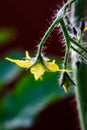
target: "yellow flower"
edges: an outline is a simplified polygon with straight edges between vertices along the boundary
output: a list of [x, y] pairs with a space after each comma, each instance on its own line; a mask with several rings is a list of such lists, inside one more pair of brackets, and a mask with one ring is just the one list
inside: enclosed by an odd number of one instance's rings
[[85, 27], [84, 30], [84, 32], [87, 31], [87, 27]]
[[30, 71], [34, 76], [36, 80], [41, 79], [42, 81], [42, 77], [43, 75], [46, 71], [50, 72], [54, 72], [58, 71], [63, 72], [67, 72], [67, 70], [63, 69], [59, 69], [59, 67], [55, 62], [55, 61], [50, 62], [46, 61], [43, 60], [43, 63], [41, 62], [40, 61], [35, 63], [35, 59], [30, 57], [27, 51], [26, 52], [26, 59], [24, 60], [17, 60], [6, 57], [6, 61], [7, 60], [16, 64], [20, 67], [25, 68], [29, 68], [30, 66]]

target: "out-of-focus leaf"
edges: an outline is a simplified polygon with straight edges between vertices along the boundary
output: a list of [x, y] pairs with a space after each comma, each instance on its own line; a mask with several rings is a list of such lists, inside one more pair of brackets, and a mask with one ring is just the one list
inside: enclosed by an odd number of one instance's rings
[[3, 27], [5, 28], [0, 28], [0, 46], [1, 46], [15, 39], [16, 39], [17, 35], [17, 33], [15, 29], [11, 28], [7, 28]]
[[[15, 79], [17, 75], [21, 72], [21, 68], [14, 64], [10, 62], [5, 60], [4, 58], [3, 61], [0, 61], [0, 88], [4, 85], [5, 85]], [[13, 52], [13, 54], [9, 54], [8, 58], [9, 57], [18, 57], [16, 58], [21, 57], [24, 55], [20, 52]]]
[[40, 111], [48, 104], [52, 101], [60, 99], [60, 98], [65, 96], [65, 93], [63, 89], [60, 89], [58, 83], [57, 84], [58, 73], [45, 73], [43, 81], [35, 81], [33, 75], [27, 75], [22, 78], [16, 85], [15, 90], [7, 95], [1, 103], [0, 108], [0, 126], [1, 126], [7, 130], [7, 129], [11, 130], [16, 128], [20, 128], [30, 126], [34, 123], [34, 120]]

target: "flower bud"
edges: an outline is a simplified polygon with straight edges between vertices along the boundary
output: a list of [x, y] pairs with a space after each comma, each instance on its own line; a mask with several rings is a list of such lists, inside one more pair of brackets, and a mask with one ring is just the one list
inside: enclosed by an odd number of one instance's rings
[[60, 86], [64, 88], [64, 90], [67, 94], [68, 91], [69, 93], [70, 87], [71, 84], [75, 85], [74, 81], [72, 80], [70, 75], [66, 72], [64, 72], [61, 74], [60, 81]]

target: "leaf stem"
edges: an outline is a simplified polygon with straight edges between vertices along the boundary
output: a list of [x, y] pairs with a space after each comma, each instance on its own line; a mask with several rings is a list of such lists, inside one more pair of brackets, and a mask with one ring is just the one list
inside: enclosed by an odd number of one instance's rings
[[60, 21], [60, 24], [65, 38], [66, 44], [66, 51], [63, 64], [64, 69], [66, 69], [67, 65], [68, 59], [70, 48], [70, 44], [69, 35], [64, 22], [62, 18]]
[[82, 59], [87, 60], [87, 56], [86, 58], [82, 53], [81, 55], [81, 52], [71, 45], [71, 49], [72, 49], [82, 57]]
[[69, 36], [69, 39], [72, 43], [73, 44], [80, 48], [82, 51], [87, 53], [87, 49], [85, 49], [85, 48], [80, 45], [82, 44], [80, 44], [75, 40]]
[[38, 57], [41, 53], [43, 45], [49, 36], [50, 34], [58, 23], [59, 23], [59, 18], [56, 18], [55, 20], [48, 29], [42, 39], [39, 45], [38, 52], [37, 56], [38, 54]]
[[49, 36], [50, 34], [58, 23], [60, 22], [60, 20], [64, 18], [66, 14], [66, 10], [71, 6], [71, 4], [75, 2], [77, 0], [72, 0], [68, 1], [65, 5], [64, 3], [64, 6], [59, 10], [58, 15], [57, 17], [48, 29], [42, 39], [39, 45], [38, 49], [37, 58], [41, 53], [43, 45]]

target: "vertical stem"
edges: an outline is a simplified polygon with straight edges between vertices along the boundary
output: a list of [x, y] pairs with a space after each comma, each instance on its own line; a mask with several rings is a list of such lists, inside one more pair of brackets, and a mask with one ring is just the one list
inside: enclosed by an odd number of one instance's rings
[[64, 60], [63, 64], [63, 68], [66, 69], [67, 67], [68, 58], [70, 50], [70, 41], [68, 37], [69, 37], [69, 35], [64, 22], [62, 18], [60, 21], [60, 24], [64, 35], [64, 37], [66, 41], [66, 51]]
[[76, 27], [79, 27], [81, 19], [82, 18], [84, 18], [85, 12], [85, 6], [86, 0], [77, 0], [73, 5], [72, 9], [73, 7], [72, 11], [73, 17], [73, 22]]
[[74, 71], [76, 71], [74, 75], [75, 75], [76, 83], [75, 91], [76, 93], [77, 102], [79, 113], [79, 115], [81, 123], [82, 130], [87, 130], [87, 64], [83, 63], [81, 63], [77, 61], [76, 64], [76, 70]]
[[[75, 91], [77, 102], [79, 114], [81, 125], [82, 130], [87, 130], [87, 63], [83, 60], [80, 58], [75, 58], [77, 59], [72, 59], [72, 62], [74, 71], [74, 75], [76, 83]], [[75, 26], [76, 27], [78, 28], [80, 24], [81, 18], [84, 18], [85, 12], [86, 7], [85, 9], [86, 0], [78, 0], [74, 5], [72, 9], [73, 10], [72, 19], [73, 17], [73, 22]], [[75, 54], [74, 58], [77, 57], [78, 54]]]

